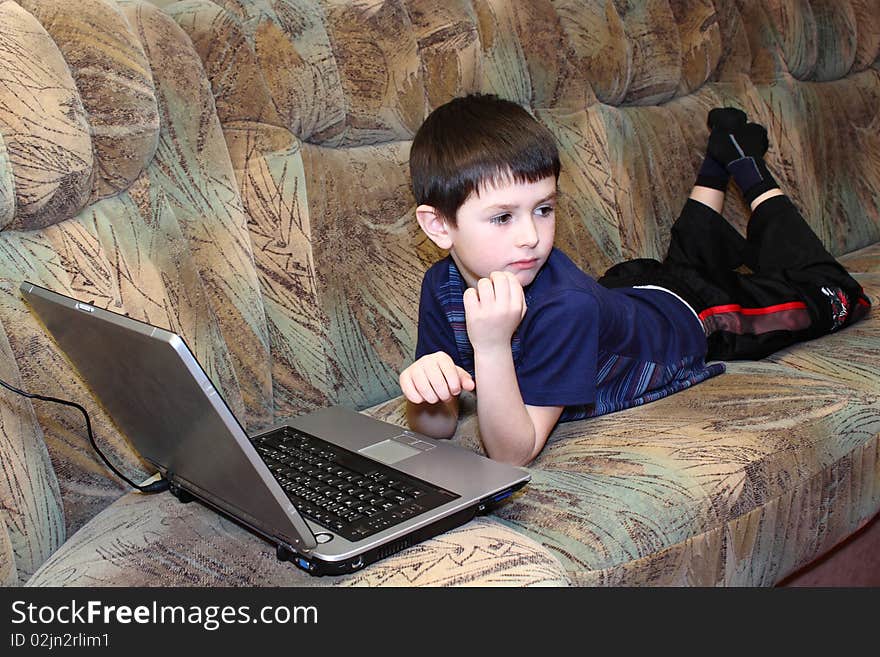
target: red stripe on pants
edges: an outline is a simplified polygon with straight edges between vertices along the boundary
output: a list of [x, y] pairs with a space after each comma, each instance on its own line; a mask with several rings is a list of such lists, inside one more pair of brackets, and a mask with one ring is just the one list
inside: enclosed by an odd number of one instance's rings
[[761, 308], [743, 308], [737, 304], [720, 305], [708, 308], [698, 314], [708, 334], [718, 331], [725, 331], [736, 334], [761, 334], [779, 330], [801, 330], [810, 326], [811, 322], [805, 302], [790, 302]]

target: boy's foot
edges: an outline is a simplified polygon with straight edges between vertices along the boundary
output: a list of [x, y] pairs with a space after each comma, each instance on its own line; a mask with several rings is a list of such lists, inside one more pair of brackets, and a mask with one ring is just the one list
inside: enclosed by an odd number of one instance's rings
[[715, 128], [710, 135], [708, 146], [708, 152], [715, 160], [724, 165], [727, 172], [733, 176], [745, 199], [749, 204], [760, 195], [778, 186], [767, 168], [763, 158], [769, 146], [769, 142], [766, 129], [757, 123], [748, 123], [729, 132]]
[[732, 132], [737, 129], [746, 125], [747, 121], [747, 116], [745, 112], [737, 108], [729, 107], [716, 107], [709, 111], [707, 118], [707, 126], [710, 131], [719, 130], [728, 132]]
[[[698, 173], [695, 185], [715, 189], [725, 193], [728, 184], [730, 175], [723, 164], [721, 163], [708, 152]], [[731, 107], [714, 108], [708, 113], [707, 124], [710, 131], [719, 130], [729, 132], [746, 125], [747, 115], [741, 110]]]

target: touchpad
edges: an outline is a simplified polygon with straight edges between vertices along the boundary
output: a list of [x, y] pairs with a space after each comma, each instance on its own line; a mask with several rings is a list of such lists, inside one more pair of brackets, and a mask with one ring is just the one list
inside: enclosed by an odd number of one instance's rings
[[389, 465], [411, 456], [419, 454], [421, 450], [401, 443], [393, 440], [386, 440], [358, 450], [360, 453], [368, 457]]

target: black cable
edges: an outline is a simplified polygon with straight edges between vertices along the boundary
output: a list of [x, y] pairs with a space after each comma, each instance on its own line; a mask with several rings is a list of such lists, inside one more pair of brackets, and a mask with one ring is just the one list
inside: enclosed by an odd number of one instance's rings
[[110, 462], [98, 447], [94, 438], [91, 425], [90, 418], [85, 408], [77, 403], [55, 398], [25, 392], [14, 387], [0, 379], [0, 385], [15, 393], [28, 398], [56, 403], [76, 408], [82, 413], [85, 419], [88, 434], [90, 442], [93, 448], [111, 471], [131, 486], [144, 493], [152, 493], [161, 492], [169, 488], [169, 483], [165, 478], [147, 485], [139, 485], [130, 480], [115, 467]]

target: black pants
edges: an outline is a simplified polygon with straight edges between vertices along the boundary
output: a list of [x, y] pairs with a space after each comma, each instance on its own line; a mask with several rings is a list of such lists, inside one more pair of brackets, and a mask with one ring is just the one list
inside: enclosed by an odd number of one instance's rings
[[704, 204], [689, 199], [672, 229], [669, 249], [665, 260], [641, 259], [627, 261], [610, 268], [598, 282], [608, 288], [642, 285], [657, 285], [675, 292], [694, 308], [704, 325], [708, 344], [707, 360], [760, 359], [786, 346], [832, 332], [865, 316], [870, 308], [870, 302], [862, 288], [826, 249], [786, 195], [765, 200], [752, 215], [745, 239], [719, 214]]

